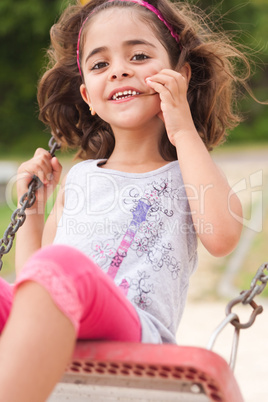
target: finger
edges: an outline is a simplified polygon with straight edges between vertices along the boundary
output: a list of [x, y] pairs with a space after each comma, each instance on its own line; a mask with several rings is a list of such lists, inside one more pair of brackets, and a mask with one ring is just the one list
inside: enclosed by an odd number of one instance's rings
[[62, 170], [62, 166], [61, 165], [56, 157], [53, 157], [51, 160], [51, 164], [53, 171], [53, 178], [55, 183], [58, 184], [58, 182], [59, 182]]
[[47, 185], [51, 178], [50, 176], [52, 175], [53, 169], [51, 163], [51, 156], [50, 159], [46, 156], [42, 155], [38, 157], [36, 157], [33, 161], [33, 173], [42, 181], [44, 185]]
[[[180, 74], [180, 73], [170, 70], [162, 70], [161, 72], [147, 79], [147, 82], [156, 82], [169, 90], [171, 95], [174, 100], [181, 96], [185, 97], [185, 95], [187, 91], [187, 83], [185, 77]], [[161, 90], [161, 86], [157, 88]]]
[[157, 81], [152, 81], [149, 79], [147, 79], [147, 83], [153, 90], [159, 94], [161, 101], [170, 101], [174, 102], [175, 99], [174, 94], [171, 90], [162, 83], [156, 82]]
[[50, 166], [50, 162], [52, 158], [52, 156], [48, 151], [41, 148], [38, 148], [35, 153], [33, 158], [31, 159], [35, 160], [39, 160], [41, 162], [39, 163], [44, 163], [48, 167]]
[[38, 148], [35, 152], [34, 157], [32, 158], [33, 162], [35, 162], [37, 167], [39, 167], [40, 171], [39, 173], [42, 177], [44, 172], [45, 177], [44, 181], [47, 182], [49, 174], [52, 173], [52, 169], [51, 162], [52, 157], [50, 153], [46, 150], [42, 148]]
[[33, 174], [36, 174], [44, 184], [46, 184], [53, 179], [53, 171], [52, 160], [52, 156], [49, 152], [42, 148], [38, 148], [36, 151], [32, 160], [35, 165], [37, 171]]
[[46, 150], [42, 148], [37, 148], [34, 154], [33, 158], [35, 157], [44, 156], [51, 157], [50, 153]]
[[156, 80], [148, 80], [147, 82], [149, 86], [159, 93], [161, 100], [170, 101], [174, 102], [176, 99], [178, 95], [178, 91], [176, 87], [174, 87], [169, 84], [168, 84], [167, 80], [164, 80], [160, 78]]
[[187, 77], [186, 73], [174, 71], [175, 70], [163, 69], [158, 73], [151, 77], [148, 78], [150, 78], [161, 77], [161, 75], [164, 80], [166, 76], [167, 77], [174, 78], [178, 83], [181, 79], [183, 83], [184, 82], [187, 81]]
[[38, 155], [40, 156], [36, 156], [29, 161], [21, 165], [20, 171], [24, 176], [28, 182], [29, 183], [33, 177], [33, 176], [37, 176], [40, 180], [45, 186], [48, 182], [48, 175], [52, 173], [52, 167], [50, 162], [46, 156], [42, 155]]

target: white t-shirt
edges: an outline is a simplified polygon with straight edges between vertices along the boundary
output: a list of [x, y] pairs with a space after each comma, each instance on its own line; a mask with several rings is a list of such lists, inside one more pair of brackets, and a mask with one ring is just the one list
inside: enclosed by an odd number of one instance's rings
[[136, 309], [140, 318], [142, 327], [142, 341], [151, 343], [176, 342], [176, 332], [184, 309], [190, 277], [197, 265], [197, 244], [196, 235], [178, 161], [171, 162], [156, 170], [145, 173], [127, 173], [99, 167], [105, 160], [87, 160], [75, 165], [67, 175], [65, 190], [65, 205], [54, 242], [58, 244], [67, 244], [77, 248], [95, 261], [103, 271], [107, 273], [122, 290]]

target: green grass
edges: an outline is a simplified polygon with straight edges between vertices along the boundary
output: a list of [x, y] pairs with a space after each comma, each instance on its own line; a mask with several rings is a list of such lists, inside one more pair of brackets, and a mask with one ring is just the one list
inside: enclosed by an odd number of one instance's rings
[[[249, 290], [251, 282], [256, 273], [258, 268], [264, 263], [268, 262], [268, 251], [267, 247], [268, 231], [268, 214], [267, 212], [263, 222], [263, 230], [257, 234], [248, 252], [245, 260], [242, 267], [239, 272], [236, 276], [235, 281], [235, 285], [238, 289], [245, 290]], [[262, 293], [262, 297], [268, 297], [268, 284]], [[267, 271], [264, 273], [267, 274]]]
[[[13, 213], [17, 208], [16, 201], [16, 194], [14, 194], [14, 199], [11, 205], [9, 206], [6, 204], [0, 204], [0, 239], [2, 239], [7, 228], [11, 221], [11, 217]], [[12, 249], [6, 254], [2, 258], [3, 264], [2, 271], [0, 271], [0, 277], [7, 277], [15, 272], [15, 252], [16, 236], [15, 238]], [[56, 199], [57, 189], [48, 201], [45, 212], [45, 220], [50, 212]], [[27, 242], [27, 239], [24, 240]]]
[[246, 151], [260, 151], [267, 150], [268, 152], [268, 141], [266, 142], [252, 142], [240, 143], [228, 142], [228, 139], [225, 143], [219, 146], [213, 150], [212, 154], [231, 153], [241, 152]]
[[[12, 249], [5, 255], [4, 255], [2, 259], [3, 263], [3, 267], [0, 273], [0, 277], [4, 277], [14, 273], [15, 265], [15, 250], [16, 236]], [[0, 205], [0, 238], [2, 239], [6, 229], [10, 223], [12, 214], [14, 212], [9, 206], [5, 204], [6, 205]], [[57, 193], [57, 189], [48, 201], [45, 212], [45, 219], [47, 218], [54, 204]], [[14, 200], [13, 204], [14, 206], [14, 211], [16, 208], [16, 203]], [[27, 239], [24, 240], [27, 241]]]
[[[12, 214], [16, 208], [16, 195], [14, 190], [12, 196], [13, 194], [14, 201], [10, 207], [5, 204], [0, 204], [0, 239], [2, 239], [5, 231], [10, 223], [10, 219]], [[4, 277], [14, 273], [15, 263], [15, 240], [13, 246], [10, 252], [2, 257], [3, 265], [2, 271], [0, 271], [0, 277]], [[18, 163], [18, 165], [33, 156], [29, 154], [19, 155], [13, 153], [7, 154], [0, 157], [1, 161], [14, 161]], [[56, 152], [59, 159], [63, 166], [72, 164], [75, 154], [74, 152], [69, 152], [66, 151], [62, 152]], [[47, 207], [45, 217], [49, 214], [55, 200], [56, 192], [55, 192], [52, 200], [51, 198], [47, 204]]]
[[[0, 150], [0, 160], [3, 161], [14, 161], [20, 164], [23, 162], [32, 158], [34, 154], [35, 150], [30, 149], [29, 151], [19, 152], [14, 151], [10, 151], [2, 152], [2, 150]], [[76, 151], [67, 149], [65, 150], [60, 150], [56, 151], [55, 155], [59, 158], [59, 160], [64, 162], [73, 159], [76, 153]], [[45, 149], [49, 151], [49, 148], [47, 144], [44, 148]]]
[[[13, 244], [13, 247], [9, 253], [3, 256], [2, 260], [3, 262], [3, 267], [1, 273], [0, 271], [0, 276], [3, 277], [8, 276], [14, 273], [15, 263], [15, 244]], [[13, 212], [7, 205], [0, 205], [0, 237], [2, 240], [5, 231], [9, 225], [11, 216]]]

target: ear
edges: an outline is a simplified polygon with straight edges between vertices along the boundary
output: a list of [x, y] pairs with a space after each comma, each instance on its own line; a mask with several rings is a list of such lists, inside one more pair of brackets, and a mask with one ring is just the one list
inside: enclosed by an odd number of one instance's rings
[[189, 63], [185, 63], [181, 69], [179, 71], [186, 80], [187, 82], [187, 84], [189, 84], [191, 77], [191, 68]]
[[81, 84], [80, 88], [80, 92], [83, 99], [90, 107], [90, 98], [87, 90], [85, 84]]

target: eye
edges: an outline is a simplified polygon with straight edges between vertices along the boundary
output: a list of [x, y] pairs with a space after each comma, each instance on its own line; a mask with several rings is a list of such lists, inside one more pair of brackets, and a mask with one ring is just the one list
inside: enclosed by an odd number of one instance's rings
[[91, 68], [91, 70], [98, 70], [104, 68], [108, 66], [108, 63], [106, 62], [98, 62], [94, 64]]
[[132, 58], [133, 61], [143, 61], [150, 58], [150, 57], [143, 53], [137, 53], [139, 54], [135, 54]]

